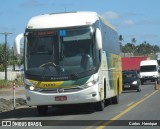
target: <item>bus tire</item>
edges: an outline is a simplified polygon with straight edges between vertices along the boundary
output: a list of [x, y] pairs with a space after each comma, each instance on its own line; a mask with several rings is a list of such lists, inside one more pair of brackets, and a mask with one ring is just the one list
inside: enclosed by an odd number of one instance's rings
[[119, 102], [119, 78], [117, 81], [117, 95], [111, 98], [111, 103], [114, 104], [118, 104]]
[[119, 78], [117, 81], [117, 95], [111, 98], [111, 103], [114, 104], [118, 104], [119, 102]]
[[110, 98], [105, 100], [105, 105], [110, 105], [112, 103]]
[[104, 100], [101, 101], [96, 103], [95, 108], [97, 111], [103, 111], [104, 110], [105, 102]]
[[157, 83], [159, 86], [160, 82], [160, 78], [157, 78]]
[[119, 95], [112, 97], [111, 100], [112, 104], [118, 104], [119, 102]]
[[145, 84], [143, 83], [145, 82], [141, 81], [141, 85]]
[[37, 110], [40, 116], [41, 115], [46, 115], [48, 111], [48, 106], [37, 106]]

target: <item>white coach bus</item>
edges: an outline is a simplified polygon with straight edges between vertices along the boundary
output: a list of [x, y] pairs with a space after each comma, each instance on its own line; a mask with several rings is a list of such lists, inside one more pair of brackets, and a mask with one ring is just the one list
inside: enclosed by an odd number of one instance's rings
[[28, 23], [24, 34], [18, 35], [15, 40], [15, 49], [17, 54], [20, 54], [20, 42], [23, 37], [24, 39], [24, 81], [27, 104], [31, 106], [37, 106], [38, 114], [45, 114], [48, 110], [48, 106], [54, 106], [72, 104], [92, 104], [98, 112], [104, 110], [105, 101], [109, 99], [116, 104], [118, 103], [118, 97], [122, 90], [122, 73], [120, 51], [118, 36], [116, 29], [95, 12], [64, 12], [66, 13], [48, 14], [32, 17]]

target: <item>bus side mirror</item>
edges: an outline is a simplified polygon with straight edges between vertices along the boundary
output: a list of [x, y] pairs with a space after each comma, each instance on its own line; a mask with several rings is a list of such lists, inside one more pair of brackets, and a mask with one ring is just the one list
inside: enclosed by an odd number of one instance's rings
[[96, 30], [96, 37], [95, 35], [96, 39], [96, 42], [98, 50], [102, 49], [102, 35], [100, 30], [99, 29], [98, 27]]
[[16, 55], [20, 55], [20, 42], [21, 40], [24, 36], [24, 34], [23, 33], [19, 34], [15, 39], [14, 44], [14, 54]]

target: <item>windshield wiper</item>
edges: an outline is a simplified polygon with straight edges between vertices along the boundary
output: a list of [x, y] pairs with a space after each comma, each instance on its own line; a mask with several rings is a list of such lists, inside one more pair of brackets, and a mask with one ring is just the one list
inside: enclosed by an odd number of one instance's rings
[[52, 62], [48, 62], [46, 63], [45, 63], [39, 66], [40, 67], [53, 66], [56, 68], [58, 66], [54, 63]]
[[46, 62], [48, 63], [45, 63], [39, 66], [40, 68], [44, 68], [42, 75], [43, 80], [46, 76], [47, 69], [49, 71], [51, 76], [52, 76], [51, 70], [50, 66], [54, 67], [57, 71], [57, 65], [55, 63], [51, 62]]
[[57, 73], [57, 74], [61, 75], [64, 71], [64, 70], [60, 65], [56, 65], [56, 64], [52, 62], [49, 62], [45, 63], [38, 67], [43, 68], [44, 68], [42, 75], [44, 75], [41, 77], [45, 78], [46, 73], [47, 69], [49, 71], [51, 76], [53, 76], [53, 74], [52, 74], [50, 66], [54, 67], [54, 68]]

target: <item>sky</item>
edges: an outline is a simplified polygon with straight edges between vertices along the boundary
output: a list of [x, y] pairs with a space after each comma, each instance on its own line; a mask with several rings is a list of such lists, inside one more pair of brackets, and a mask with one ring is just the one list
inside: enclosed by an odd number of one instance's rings
[[[122, 43], [125, 44], [129, 42], [135, 37], [137, 46], [145, 41], [153, 45], [160, 45], [160, 0], [0, 0], [0, 32], [9, 32], [13, 34], [8, 35], [7, 40], [7, 44], [11, 47], [13, 46], [15, 37], [19, 34], [25, 32], [25, 28], [30, 18], [34, 16], [49, 13], [54, 13], [68, 11], [66, 12], [75, 11], [92, 11], [96, 12], [102, 16], [110, 22], [117, 30], [119, 35], [122, 35], [124, 39]], [[4, 43], [5, 40], [4, 35], [0, 34], [0, 43]]]

